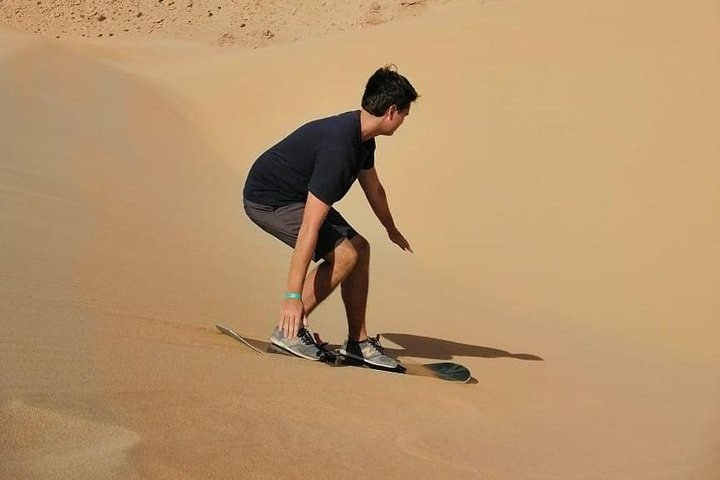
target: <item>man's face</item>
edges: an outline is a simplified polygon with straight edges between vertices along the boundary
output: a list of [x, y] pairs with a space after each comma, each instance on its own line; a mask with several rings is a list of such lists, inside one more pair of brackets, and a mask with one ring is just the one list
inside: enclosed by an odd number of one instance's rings
[[385, 135], [392, 135], [402, 124], [410, 112], [410, 107], [404, 110], [398, 110], [396, 106], [392, 105], [386, 113], [386, 126]]

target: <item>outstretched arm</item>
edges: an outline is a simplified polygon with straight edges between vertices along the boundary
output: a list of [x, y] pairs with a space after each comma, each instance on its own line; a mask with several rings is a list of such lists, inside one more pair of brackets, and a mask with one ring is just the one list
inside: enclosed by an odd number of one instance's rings
[[358, 178], [362, 188], [375, 214], [386, 229], [390, 240], [397, 244], [399, 247], [412, 253], [413, 251], [409, 243], [399, 231], [395, 225], [392, 215], [389, 208], [385, 191], [379, 179], [376, 169], [374, 168], [360, 171]]

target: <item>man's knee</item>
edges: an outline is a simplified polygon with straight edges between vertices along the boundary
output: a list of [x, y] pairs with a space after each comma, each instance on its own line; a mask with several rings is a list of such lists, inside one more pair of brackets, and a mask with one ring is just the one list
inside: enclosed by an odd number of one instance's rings
[[325, 261], [331, 263], [343, 270], [352, 270], [357, 263], [359, 255], [354, 245], [345, 237], [328, 255], [324, 257]]
[[356, 235], [352, 240], [344, 239], [324, 260], [333, 262], [345, 270], [352, 270], [360, 262], [368, 263], [370, 252], [370, 245], [368, 241], [360, 235]]
[[358, 261], [369, 261], [370, 255], [370, 244], [365, 238], [358, 234], [349, 241], [357, 251]]

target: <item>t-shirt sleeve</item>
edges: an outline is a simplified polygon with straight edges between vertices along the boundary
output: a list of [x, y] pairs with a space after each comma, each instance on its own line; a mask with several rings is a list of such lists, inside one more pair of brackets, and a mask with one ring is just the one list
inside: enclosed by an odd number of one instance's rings
[[364, 151], [363, 165], [361, 169], [368, 170], [374, 168], [374, 154], [376, 145], [374, 138], [367, 142], [368, 144]]
[[325, 203], [331, 205], [341, 199], [354, 179], [352, 169], [352, 153], [344, 150], [336, 149], [328, 150], [324, 149], [319, 151], [317, 155], [314, 169], [308, 186], [308, 190]]

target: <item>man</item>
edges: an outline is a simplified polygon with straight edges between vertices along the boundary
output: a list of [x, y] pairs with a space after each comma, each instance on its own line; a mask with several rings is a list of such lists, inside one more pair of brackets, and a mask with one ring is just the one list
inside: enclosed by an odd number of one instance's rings
[[[411, 246], [396, 226], [388, 206], [386, 195], [374, 165], [375, 136], [392, 135], [409, 114], [411, 103], [419, 97], [412, 84], [391, 65], [379, 69], [368, 79], [361, 104], [361, 109], [310, 122], [302, 126], [260, 156], [250, 169], [243, 193], [245, 210], [250, 219], [264, 230], [293, 248], [287, 290], [282, 304], [281, 317], [271, 336], [272, 343], [295, 355], [312, 360], [319, 360], [320, 350], [307, 328], [308, 316], [339, 284], [347, 316], [348, 336], [341, 349], [342, 354], [376, 367], [391, 369], [398, 367], [398, 362], [385, 354], [377, 339], [368, 337], [365, 318], [368, 293], [370, 246], [332, 206], [345, 195], [357, 178], [374, 212], [387, 231], [390, 240], [406, 251], [412, 252]], [[311, 259], [321, 263], [306, 277]]]

